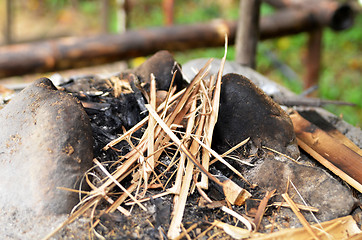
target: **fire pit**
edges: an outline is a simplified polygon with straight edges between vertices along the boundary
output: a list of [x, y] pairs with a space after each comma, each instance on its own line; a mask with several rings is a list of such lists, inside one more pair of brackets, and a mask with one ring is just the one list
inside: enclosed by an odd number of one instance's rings
[[[214, 238], [219, 239], [236, 238], [265, 239], [275, 237], [290, 239], [291, 235], [304, 239], [310, 237], [323, 239], [326, 232], [339, 239], [346, 239], [361, 232], [351, 215], [360, 223], [361, 183], [360, 172], [361, 166], [361, 131], [318, 108], [302, 107], [286, 108], [273, 100], [294, 98], [293, 94], [250, 69], [223, 60], [195, 60], [181, 67], [167, 51], [157, 53], [140, 66], [105, 78], [94, 76], [71, 77], [55, 87], [48, 79], [40, 79], [15, 96], [0, 112], [0, 121], [6, 128], [0, 139], [0, 172], [3, 177], [0, 187], [2, 195], [0, 201], [2, 222], [13, 222], [16, 229], [7, 226], [2, 235], [14, 238], [31, 239], [35, 237], [63, 239], [78, 239], [93, 236], [108, 239], [149, 239]], [[349, 164], [343, 157], [327, 155], [343, 150], [348, 158]], [[324, 142], [311, 142], [310, 134]], [[342, 138], [337, 128], [353, 141]], [[324, 146], [328, 142], [334, 143], [332, 149]], [[37, 220], [30, 224], [29, 215]], [[55, 223], [47, 229], [50, 220]], [[71, 213], [65, 219], [64, 213]], [[316, 117], [325, 121], [315, 121]]]

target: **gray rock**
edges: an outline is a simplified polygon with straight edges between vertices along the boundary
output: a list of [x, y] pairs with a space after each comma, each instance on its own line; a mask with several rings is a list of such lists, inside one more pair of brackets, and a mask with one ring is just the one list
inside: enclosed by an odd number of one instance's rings
[[14, 207], [19, 211], [24, 210], [24, 214], [30, 209], [40, 215], [68, 213], [78, 201], [78, 194], [58, 189], [58, 187], [77, 189], [82, 175], [92, 166], [93, 148], [93, 139], [89, 119], [80, 103], [72, 96], [64, 92], [58, 91], [48, 79], [43, 78], [38, 80], [14, 97], [0, 112], [0, 124], [1, 128], [0, 141], [0, 209]]
[[[261, 188], [269, 190], [277, 189], [277, 193], [281, 194], [285, 192], [287, 187], [288, 179], [290, 179], [308, 205], [318, 208], [320, 210], [315, 215], [319, 221], [326, 221], [350, 214], [355, 204], [355, 200], [352, 195], [349, 189], [343, 185], [338, 181], [320, 168], [303, 165], [299, 165], [289, 160], [288, 160], [270, 155], [263, 159], [262, 163], [253, 168], [250, 169], [245, 175], [251, 182], [256, 184]], [[296, 203], [303, 204], [303, 203], [292, 186], [290, 184], [289, 189], [289, 196], [294, 196], [293, 199]], [[315, 221], [307, 212], [305, 215], [308, 221]]]
[[[234, 73], [241, 74], [249, 79], [256, 85], [260, 88], [269, 96], [274, 96], [279, 98], [283, 98], [285, 96], [293, 96], [294, 94], [290, 91], [284, 87], [270, 80], [261, 74], [252, 69], [248, 67], [242, 66], [236, 62], [230, 61], [226, 61], [223, 71], [223, 75], [230, 73]], [[193, 79], [197, 71], [201, 69], [206, 63], [210, 59], [203, 58], [195, 59], [183, 64], [182, 68], [182, 72], [185, 78], [189, 81]], [[217, 75], [220, 67], [221, 59], [214, 59], [210, 65], [209, 75]]]

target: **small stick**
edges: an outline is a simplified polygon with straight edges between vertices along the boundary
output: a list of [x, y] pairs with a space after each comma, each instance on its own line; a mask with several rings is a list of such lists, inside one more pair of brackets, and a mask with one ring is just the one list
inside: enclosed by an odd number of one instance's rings
[[190, 230], [187, 231], [184, 227], [182, 223], [180, 224], [182, 231], [183, 235], [186, 236], [187, 240], [192, 240], [188, 233], [190, 232], [188, 231], [190, 231], [194, 228], [191, 228], [194, 226], [192, 226], [189, 228]]
[[[156, 123], [153, 117], [149, 115], [148, 128], [147, 135], [148, 139], [148, 143], [147, 154], [148, 158], [145, 163], [144, 168], [145, 173], [144, 174], [145, 187], [145, 191], [147, 191], [148, 185], [148, 178], [151, 174], [153, 171], [155, 166], [154, 151], [154, 146], [155, 134], [154, 129], [156, 125]], [[150, 92], [150, 103], [153, 108], [156, 109], [156, 86], [155, 77], [152, 73], [151, 75]]]
[[181, 239], [187, 234], [198, 226], [198, 223], [194, 223], [193, 225], [186, 230], [186, 232], [184, 232], [177, 237], [172, 240], [179, 240]]

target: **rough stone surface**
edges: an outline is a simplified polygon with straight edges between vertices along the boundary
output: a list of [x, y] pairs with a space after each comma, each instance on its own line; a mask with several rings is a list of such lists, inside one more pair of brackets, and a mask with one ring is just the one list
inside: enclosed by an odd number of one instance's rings
[[[252, 69], [248, 67], [242, 66], [235, 62], [230, 61], [226, 61], [223, 71], [223, 75], [230, 73], [234, 73], [241, 74], [249, 79], [256, 85], [260, 88], [269, 96], [281, 98], [285, 96], [292, 96], [296, 95], [284, 87], [270, 80], [261, 74]], [[203, 58], [195, 59], [183, 64], [182, 68], [182, 72], [185, 78], [189, 81], [193, 79], [199, 69], [200, 69], [204, 66], [209, 59]], [[221, 59], [214, 59], [210, 65], [209, 75], [217, 75], [221, 63]]]
[[[276, 157], [270, 154], [270, 155], [263, 159], [262, 163], [253, 168], [250, 169], [245, 175], [251, 182], [256, 184], [260, 187], [269, 190], [277, 189], [277, 193], [281, 194], [285, 192], [287, 188], [288, 179], [290, 179], [309, 206], [317, 207], [320, 210], [315, 215], [319, 221], [326, 221], [350, 214], [355, 204], [356, 199], [354, 199], [349, 189], [343, 185], [338, 181], [320, 168], [309, 166], [299, 165], [291, 161]], [[293, 187], [290, 184], [288, 194], [291, 195], [296, 203], [303, 204], [302, 200], [298, 196]], [[309, 221], [314, 221], [311, 215], [304, 214]]]
[[0, 143], [0, 208], [5, 209], [13, 207], [20, 211], [26, 211], [30, 209], [40, 215], [68, 213], [78, 201], [78, 194], [56, 188], [58, 187], [78, 188], [81, 177], [92, 164], [92, 144], [93, 140], [89, 120], [80, 103], [67, 93], [56, 90], [49, 79], [44, 78], [36, 81], [12, 99], [0, 112], [0, 124], [1, 128]]
[[236, 74], [228, 74], [223, 76], [222, 81], [220, 97], [220, 106], [218, 120], [214, 130], [213, 147], [220, 152], [225, 152], [233, 146], [250, 137], [253, 143], [259, 148], [266, 146], [295, 158], [299, 157], [299, 152], [293, 127], [292, 122], [288, 115], [269, 97], [259, 88], [244, 76]]

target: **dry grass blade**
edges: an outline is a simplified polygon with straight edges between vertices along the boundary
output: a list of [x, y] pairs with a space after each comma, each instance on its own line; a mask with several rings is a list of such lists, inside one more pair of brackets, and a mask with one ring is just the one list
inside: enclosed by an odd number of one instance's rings
[[[220, 98], [221, 84], [222, 75], [226, 59], [228, 42], [227, 36], [225, 33], [225, 52], [223, 58], [222, 58], [219, 70], [216, 83], [212, 100], [212, 107], [211, 114], [207, 122], [207, 124], [204, 134], [205, 132], [206, 143], [208, 147], [211, 147], [213, 132], [218, 117], [219, 107]], [[203, 151], [202, 160], [202, 166], [208, 171], [209, 167], [210, 157], [205, 151]], [[208, 179], [206, 175], [202, 173], [202, 176], [200, 186], [205, 189], [208, 189]]]
[[71, 223], [80, 216], [86, 211], [94, 205], [97, 204], [102, 197], [103, 196], [98, 196], [93, 198], [80, 207], [80, 208], [69, 216], [66, 220], [50, 233], [41, 240], [47, 240], [54, 236], [57, 232], [61, 230], [62, 228]]
[[227, 151], [225, 152], [221, 155], [220, 155], [222, 158], [226, 156], [237, 149], [246, 144], [250, 139], [250, 137], [248, 137], [248, 138], [244, 140]]
[[287, 193], [285, 193], [281, 195], [284, 199], [289, 205], [294, 213], [305, 228], [314, 239], [318, 240], [320, 239], [313, 230], [310, 225], [304, 217], [300, 212], [299, 208], [296, 206], [292, 199], [291, 199]]
[[92, 160], [97, 164], [100, 168], [107, 176], [110, 179], [119, 187], [120, 187], [123, 192], [127, 193], [127, 194], [131, 199], [137, 203], [139, 207], [145, 211], [147, 211], [147, 209], [140, 203], [138, 201], [131, 193], [127, 191], [127, 189], [122, 186], [111, 174], [107, 171], [97, 159]]
[[182, 220], [183, 215], [186, 202], [189, 189], [192, 178], [193, 170], [194, 165], [193, 165], [192, 161], [189, 160], [187, 165], [186, 167], [186, 171], [183, 179], [179, 196], [174, 208], [174, 215], [170, 224], [170, 226], [167, 235], [169, 238], [173, 239], [179, 236], [180, 231], [180, 227]]
[[[319, 210], [319, 209], [314, 207], [302, 205], [300, 204], [294, 204], [301, 210], [314, 212], [318, 212]], [[274, 202], [270, 205], [272, 206], [279, 207], [279, 206], [284, 207], [289, 207], [290, 209], [290, 205], [284, 202]]]
[[260, 203], [254, 220], [254, 225], [255, 223], [256, 227], [255, 231], [258, 231], [261, 221], [265, 212], [266, 207], [269, 200], [273, 195], [275, 193], [276, 189], [275, 189], [270, 192], [267, 192], [265, 197], [264, 197]]
[[[106, 213], [113, 212], [118, 208], [119, 205], [123, 203], [128, 196], [126, 193], [123, 193], [106, 211]], [[137, 185], [135, 182], [134, 185], [133, 183], [130, 187], [129, 186], [127, 190], [128, 192], [132, 192], [136, 189]]]
[[[146, 117], [130, 129], [124, 134], [118, 138], [115, 139], [108, 143], [103, 149], [103, 150], [107, 150], [111, 147], [112, 147], [133, 134], [133, 133], [141, 128], [149, 119], [148, 115], [147, 117]], [[183, 89], [171, 97], [170, 96], [169, 103], [174, 103], [176, 99], [178, 99], [185, 91], [185, 89]], [[160, 110], [167, 108], [168, 105], [164, 102], [157, 108], [158, 111], [162, 111]]]
[[252, 226], [250, 222], [245, 218], [241, 216], [241, 215], [230, 209], [224, 206], [222, 206], [221, 209], [222, 210], [227, 213], [238, 219], [240, 221], [246, 226], [249, 232], [252, 231]]
[[[182, 183], [180, 178], [178, 183], [174, 183], [181, 186], [179, 195], [174, 197], [175, 208], [174, 206], [173, 217], [167, 235], [169, 238], [173, 239], [179, 236], [179, 234], [185, 207], [188, 194], [192, 178], [193, 170], [193, 164], [189, 161], [187, 164], [185, 174]], [[195, 117], [196, 112], [193, 113], [189, 119], [188, 122], [185, 139], [187, 139], [192, 130], [192, 126], [194, 125]], [[196, 107], [196, 98], [191, 107], [191, 111], [194, 111]], [[178, 169], [180, 176], [183, 170], [183, 167]], [[181, 159], [186, 159], [185, 154], [181, 154]]]
[[[148, 143], [147, 153], [148, 157], [144, 165], [144, 171], [145, 191], [147, 190], [148, 186], [148, 179], [151, 174], [153, 171], [155, 166], [154, 151], [154, 142], [155, 134], [154, 129], [156, 125], [156, 123], [153, 117], [149, 115], [148, 127], [147, 131]], [[156, 84], [155, 77], [152, 73], [151, 75], [150, 92], [150, 103], [153, 108], [156, 109]]]
[[229, 235], [233, 238], [236, 239], [246, 239], [250, 237], [251, 235], [251, 231], [238, 227], [232, 225], [216, 220], [213, 222], [213, 226], [215, 226], [221, 228]]
[[251, 185], [246, 179], [246, 178], [242, 176], [242, 174], [225, 160], [217, 153], [208, 146], [196, 138], [194, 138], [207, 152], [211, 154], [217, 159], [221, 162], [231, 170], [242, 179], [247, 183], [250, 185]]
[[272, 152], [276, 153], [289, 159], [299, 165], [301, 164], [296, 160], [287, 155], [280, 152], [271, 148], [264, 146], [261, 147], [265, 149], [266, 149]]
[[223, 186], [223, 184], [216, 178], [212, 175], [200, 164], [199, 164], [195, 158], [185, 146], [182, 142], [172, 131], [166, 124], [158, 115], [155, 110], [150, 107], [150, 105], [146, 105], [146, 107], [151, 114], [156, 120], [157, 122], [166, 133], [175, 143], [187, 157], [189, 159], [200, 169], [200, 171], [207, 175], [208, 177], [216, 183], [221, 186]]

